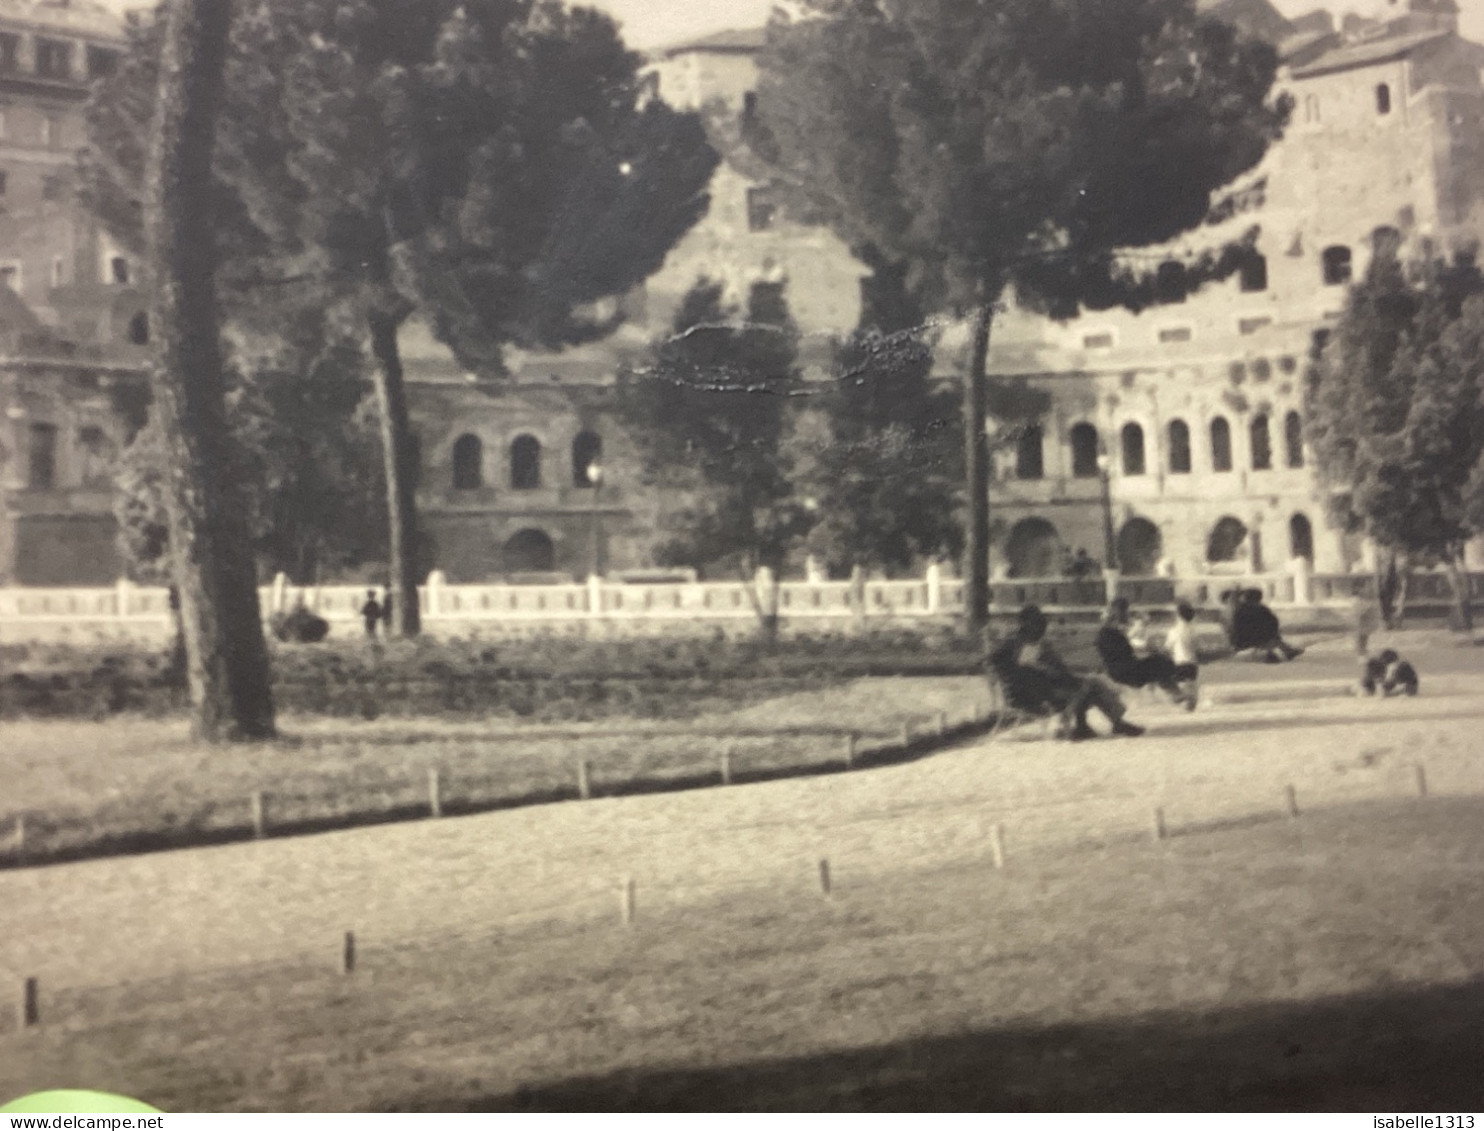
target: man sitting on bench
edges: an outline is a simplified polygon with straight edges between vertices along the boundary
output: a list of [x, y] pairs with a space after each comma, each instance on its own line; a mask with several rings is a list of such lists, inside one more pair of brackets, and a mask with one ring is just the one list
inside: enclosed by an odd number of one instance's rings
[[1137, 655], [1125, 631], [1130, 616], [1128, 599], [1117, 596], [1110, 604], [1096, 639], [1096, 647], [1108, 677], [1118, 684], [1134, 688], [1156, 685], [1167, 692], [1177, 704], [1187, 705], [1187, 693], [1180, 683], [1173, 659], [1168, 655], [1156, 653], [1141, 657]]
[[989, 655], [989, 663], [1011, 705], [1033, 711], [1054, 711], [1073, 725], [1065, 736], [1074, 742], [1098, 736], [1086, 721], [1089, 708], [1096, 708], [1112, 722], [1112, 734], [1137, 737], [1144, 729], [1124, 720], [1126, 709], [1117, 691], [1100, 678], [1079, 676], [1068, 668], [1045, 638], [1049, 622], [1037, 606], [1029, 605], [1020, 609], [1016, 632], [996, 646]]

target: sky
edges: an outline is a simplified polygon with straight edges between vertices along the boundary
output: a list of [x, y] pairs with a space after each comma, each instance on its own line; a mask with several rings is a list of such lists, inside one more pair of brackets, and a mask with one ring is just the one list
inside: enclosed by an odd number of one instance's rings
[[[581, 0], [588, 4], [608, 11], [622, 23], [627, 41], [636, 48], [649, 49], [676, 43], [723, 28], [754, 27], [764, 24], [774, 0]], [[1378, 14], [1387, 10], [1387, 0], [1274, 0], [1275, 6], [1287, 16], [1300, 15], [1317, 7], [1327, 7], [1338, 15], [1353, 10], [1363, 14]], [[1459, 0], [1462, 33], [1475, 41], [1484, 43], [1484, 0]], [[110, 5], [120, 9], [141, 6], [139, 0], [103, 0]]]

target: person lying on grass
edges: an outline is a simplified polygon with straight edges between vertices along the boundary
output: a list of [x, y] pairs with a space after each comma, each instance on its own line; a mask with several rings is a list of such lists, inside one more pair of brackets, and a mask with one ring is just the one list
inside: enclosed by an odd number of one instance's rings
[[1141, 657], [1137, 655], [1127, 633], [1130, 618], [1129, 601], [1117, 596], [1110, 604], [1096, 639], [1096, 648], [1109, 678], [1119, 684], [1133, 688], [1155, 685], [1167, 692], [1176, 703], [1189, 708], [1195, 706], [1178, 680], [1175, 662], [1168, 654], [1154, 653]]
[[1098, 736], [1086, 720], [1089, 709], [1096, 708], [1112, 723], [1112, 734], [1130, 736], [1142, 735], [1144, 729], [1126, 721], [1126, 707], [1116, 690], [1102, 678], [1078, 676], [1065, 665], [1045, 636], [1050, 623], [1037, 606], [1027, 605], [1019, 611], [1016, 631], [990, 651], [988, 662], [1011, 704], [1029, 710], [1051, 709], [1062, 717], [1062, 736], [1076, 742]]

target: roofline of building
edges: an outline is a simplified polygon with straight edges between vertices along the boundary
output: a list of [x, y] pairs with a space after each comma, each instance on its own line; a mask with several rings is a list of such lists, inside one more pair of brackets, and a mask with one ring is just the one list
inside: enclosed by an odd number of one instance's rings
[[[1299, 79], [1374, 66], [1404, 58], [1421, 49], [1431, 47], [1447, 39], [1463, 39], [1455, 31], [1439, 29], [1424, 37], [1396, 44], [1393, 49], [1359, 60], [1342, 60], [1326, 63], [1326, 57], [1322, 55], [1313, 61], [1292, 69], [1292, 78]], [[1336, 54], [1353, 47], [1363, 46], [1372, 43], [1379, 45], [1386, 43], [1387, 37], [1379, 37], [1365, 43], [1348, 43], [1334, 50]]]

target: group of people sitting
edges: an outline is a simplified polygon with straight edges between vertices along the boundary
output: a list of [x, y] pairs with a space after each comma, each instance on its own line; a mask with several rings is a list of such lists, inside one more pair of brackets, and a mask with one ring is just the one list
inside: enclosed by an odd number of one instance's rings
[[[1129, 601], [1121, 597], [1112, 600], [1094, 641], [1102, 670], [1101, 674], [1080, 674], [1070, 669], [1046, 638], [1049, 622], [1040, 608], [1030, 604], [1019, 611], [1015, 632], [992, 649], [986, 661], [1013, 706], [1059, 715], [1061, 736], [1077, 742], [1098, 735], [1088, 722], [1089, 711], [1098, 710], [1112, 725], [1113, 735], [1138, 736], [1144, 729], [1127, 720], [1127, 709], [1118, 688], [1159, 687], [1177, 704], [1192, 712], [1199, 702], [1199, 669], [1195, 635], [1195, 609], [1186, 601], [1176, 603], [1174, 623], [1166, 634], [1161, 649], [1144, 651], [1135, 646]], [[1239, 596], [1228, 631], [1235, 649], [1259, 649], [1264, 654], [1291, 660], [1303, 651], [1284, 642], [1277, 617], [1263, 604], [1259, 590], [1245, 590]]]

